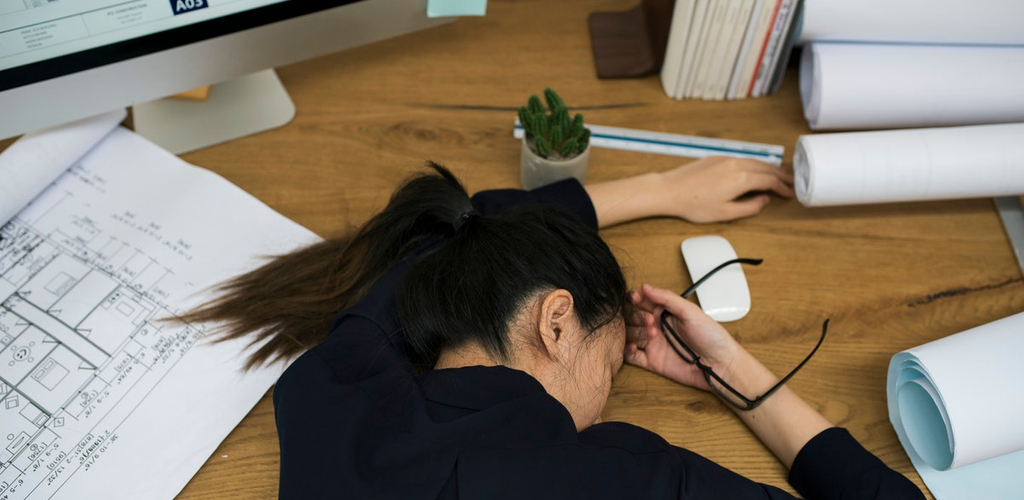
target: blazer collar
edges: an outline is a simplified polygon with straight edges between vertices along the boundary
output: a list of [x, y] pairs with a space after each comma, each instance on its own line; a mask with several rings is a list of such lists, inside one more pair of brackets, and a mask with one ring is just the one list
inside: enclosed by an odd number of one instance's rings
[[495, 405], [526, 396], [537, 395], [546, 395], [546, 390], [536, 379], [522, 371], [502, 366], [472, 366], [452, 369], [433, 370], [422, 373], [419, 378], [422, 391], [427, 399], [443, 404], [475, 410], [482, 410]]

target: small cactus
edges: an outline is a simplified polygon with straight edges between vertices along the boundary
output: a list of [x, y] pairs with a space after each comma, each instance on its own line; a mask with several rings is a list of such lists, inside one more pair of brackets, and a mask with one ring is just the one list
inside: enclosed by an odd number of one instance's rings
[[583, 126], [583, 115], [577, 114], [570, 119], [568, 109], [558, 94], [548, 87], [543, 93], [549, 109], [545, 109], [540, 99], [535, 95], [530, 97], [526, 106], [519, 108], [518, 112], [519, 120], [525, 130], [527, 142], [535, 153], [544, 158], [555, 160], [570, 159], [582, 153], [589, 145], [590, 130]]

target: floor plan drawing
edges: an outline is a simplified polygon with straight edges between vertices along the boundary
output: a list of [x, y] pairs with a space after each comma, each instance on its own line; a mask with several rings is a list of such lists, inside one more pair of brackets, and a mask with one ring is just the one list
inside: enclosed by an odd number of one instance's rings
[[[115, 182], [104, 166], [84, 162], [73, 167], [17, 217], [0, 229], [0, 500], [35, 498], [95, 498], [83, 492], [102, 490], [106, 475], [148, 468], [165, 473], [161, 460], [175, 464], [188, 455], [197, 468], [211, 451], [208, 441], [193, 448], [159, 433], [180, 425], [184, 433], [206, 417], [202, 412], [219, 413], [215, 386], [226, 388], [238, 383], [240, 357], [203, 341], [204, 327], [169, 320], [207, 285], [202, 276], [223, 274], [224, 264], [207, 252], [222, 243], [214, 235], [225, 230], [214, 221], [197, 228], [189, 209], [167, 211], [152, 194], [140, 192], [129, 182]], [[277, 375], [272, 373], [252, 377], [257, 400]], [[254, 403], [253, 399], [243, 411], [224, 421], [217, 443]], [[124, 484], [125, 492], [151, 492], [151, 486]], [[299, 227], [292, 232], [293, 241], [308, 241], [310, 234]], [[176, 479], [179, 491], [194, 471]], [[224, 181], [203, 171], [198, 179]], [[138, 196], [151, 200], [143, 206], [134, 201]], [[173, 485], [155, 491], [174, 491]], [[179, 172], [170, 183], [181, 182]], [[189, 197], [178, 194], [182, 203]]]
[[164, 304], [157, 302], [159, 280], [171, 272], [127, 244], [110, 238], [97, 248], [89, 246], [101, 237], [96, 228], [83, 223], [78, 234], [41, 235], [14, 221], [0, 232], [0, 363], [0, 394], [4, 436], [0, 437], [0, 489], [7, 488], [1, 498], [14, 498], [25, 487], [39, 488], [24, 479], [30, 473], [45, 469], [44, 485], [59, 485], [62, 478], [92, 460], [107, 440], [116, 439], [116, 431], [97, 432], [98, 424], [121, 404], [131, 404], [134, 387], [154, 383], [201, 333], [186, 325], [170, 325], [159, 320], [173, 316]]

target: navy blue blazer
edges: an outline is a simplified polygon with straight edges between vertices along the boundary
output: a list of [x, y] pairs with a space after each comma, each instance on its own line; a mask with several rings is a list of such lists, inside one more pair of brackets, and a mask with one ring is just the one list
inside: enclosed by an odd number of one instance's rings
[[[417, 375], [404, 352], [395, 296], [404, 275], [429, 249], [409, 255], [378, 280], [361, 301], [338, 316], [323, 343], [300, 356], [279, 379], [273, 395], [281, 452], [280, 499], [388, 498], [499, 499], [571, 498], [700, 499], [780, 499], [792, 496], [775, 487], [751, 481], [685, 449], [673, 446], [656, 434], [627, 423], [604, 422], [578, 433], [569, 412], [527, 373], [503, 367], [472, 367], [428, 371]], [[807, 498], [924, 498], [916, 487], [859, 445], [845, 429], [831, 428], [814, 437], [799, 453], [788, 476], [792, 486]], [[482, 192], [473, 197], [473, 207], [483, 215], [495, 214], [521, 203], [549, 204], [576, 214], [597, 230], [596, 214], [581, 184], [570, 179], [532, 191], [506, 190]]]

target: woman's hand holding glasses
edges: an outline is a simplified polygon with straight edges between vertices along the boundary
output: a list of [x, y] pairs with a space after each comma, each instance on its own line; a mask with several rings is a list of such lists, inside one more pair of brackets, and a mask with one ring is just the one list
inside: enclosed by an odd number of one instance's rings
[[762, 366], [749, 369], [751, 364], [761, 365], [729, 333], [725, 328], [711, 318], [697, 305], [668, 290], [645, 285], [633, 292], [634, 303], [637, 307], [636, 317], [631, 321], [625, 354], [629, 363], [661, 375], [682, 384], [706, 390], [712, 390], [703, 372], [694, 364], [685, 362], [675, 351], [683, 349], [673, 340], [674, 347], [662, 332], [661, 318], [663, 311], [668, 311], [670, 315], [667, 320], [686, 344], [699, 355], [702, 363], [711, 367], [720, 377], [746, 390], [748, 385], [755, 385], [751, 392], [767, 389], [775, 382], [770, 379], [763, 380], [763, 385], [741, 381], [758, 372], [768, 372]]
[[[750, 354], [719, 324], [709, 317], [696, 305], [671, 291], [645, 285], [632, 294], [637, 310], [628, 323], [625, 357], [629, 363], [654, 372], [682, 384], [715, 392], [734, 409], [739, 417], [786, 466], [790, 467], [799, 451], [815, 436], [832, 425], [827, 420], [784, 384], [796, 371], [792, 372], [781, 380]], [[822, 333], [822, 341], [828, 324], [826, 320]], [[751, 399], [744, 395], [757, 395]], [[808, 356], [797, 370], [808, 360]]]

